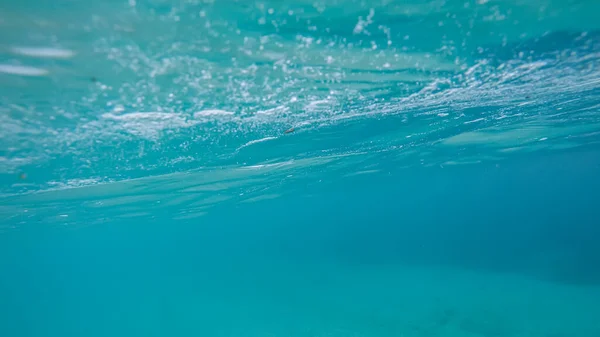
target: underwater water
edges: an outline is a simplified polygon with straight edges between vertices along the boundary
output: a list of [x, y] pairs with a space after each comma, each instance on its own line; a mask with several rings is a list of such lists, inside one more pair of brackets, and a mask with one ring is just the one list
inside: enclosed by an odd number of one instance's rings
[[171, 336], [536, 337], [600, 337], [600, 35], [600, 2], [592, 0], [236, 0], [128, 0], [72, 1], [26, 0], [0, 3], [0, 337], [43, 336]]

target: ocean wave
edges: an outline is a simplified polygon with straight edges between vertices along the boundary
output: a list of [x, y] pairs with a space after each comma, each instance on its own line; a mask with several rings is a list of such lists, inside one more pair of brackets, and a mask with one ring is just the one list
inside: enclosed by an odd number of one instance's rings
[[[1, 154], [0, 169], [9, 172], [30, 171], [37, 167], [57, 167], [57, 163], [68, 157], [67, 172], [52, 169], [51, 177], [33, 184], [39, 187], [52, 180], [85, 179], [91, 176], [131, 178], [190, 170], [196, 165], [216, 167], [233, 163], [257, 166], [273, 158], [293, 159], [360, 151], [391, 152], [419, 148], [424, 162], [433, 165], [448, 161], [440, 148], [491, 145], [502, 157], [519, 151], [506, 150], [513, 148], [548, 150], [594, 143], [594, 137], [577, 137], [596, 132], [599, 119], [593, 108], [598, 102], [600, 40], [591, 18], [574, 21], [537, 20], [530, 5], [514, 4], [515, 13], [506, 13], [486, 2], [472, 8], [452, 3], [407, 4], [396, 2], [346, 5], [333, 1], [301, 9], [269, 1], [264, 8], [229, 8], [225, 3], [164, 5], [171, 9], [159, 15], [140, 3], [118, 17], [104, 16], [98, 7], [94, 20], [84, 23], [73, 22], [74, 28], [89, 31], [90, 41], [72, 41], [67, 49], [52, 47], [62, 44], [24, 38], [6, 44], [14, 62], [0, 64], [0, 85], [4, 90], [0, 131], [2, 141], [9, 150]], [[528, 37], [516, 35], [511, 22], [518, 21], [530, 28]], [[246, 29], [234, 28], [228, 19], [241, 13]], [[494, 32], [494, 37], [479, 33], [470, 25]], [[119, 172], [109, 172], [100, 162], [119, 168]], [[531, 133], [524, 142], [509, 139]], [[182, 31], [176, 31], [172, 24], [178, 17]], [[243, 151], [260, 143], [262, 151]], [[319, 15], [321, 9], [328, 11], [328, 22]], [[572, 10], [585, 15], [583, 6]], [[532, 134], [533, 123], [541, 128]]]

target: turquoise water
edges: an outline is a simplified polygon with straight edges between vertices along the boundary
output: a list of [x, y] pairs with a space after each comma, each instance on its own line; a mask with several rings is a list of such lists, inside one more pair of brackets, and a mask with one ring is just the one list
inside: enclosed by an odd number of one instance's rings
[[0, 3], [0, 336], [166, 336], [539, 337], [600, 337], [600, 20], [600, 2], [590, 0], [364, 1], [340, 0], [199, 1], [111, 0], [89, 2], [24, 0]]

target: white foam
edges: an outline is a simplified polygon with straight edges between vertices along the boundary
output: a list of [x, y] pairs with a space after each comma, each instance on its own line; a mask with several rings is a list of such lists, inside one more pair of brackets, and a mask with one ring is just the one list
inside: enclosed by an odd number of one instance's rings
[[251, 145], [267, 141], [277, 139], [277, 137], [266, 137], [261, 139], [253, 140], [248, 142], [236, 149], [236, 151], [238, 151], [242, 149]]
[[231, 116], [235, 114], [236, 113], [228, 111], [217, 109], [209, 109], [200, 111], [194, 113], [194, 118], [198, 118], [212, 116]]
[[160, 112], [131, 112], [133, 113], [122, 114], [122, 115], [110, 113], [106, 113], [102, 115], [103, 118], [108, 119], [124, 121], [145, 120], [170, 120], [176, 118], [181, 118], [181, 115], [177, 114]]
[[26, 66], [22, 66], [5, 64], [0, 64], [0, 72], [8, 74], [16, 75], [29, 76], [43, 76], [48, 74], [48, 71], [44, 69]]
[[150, 139], [154, 139], [159, 137], [161, 131], [168, 129], [191, 127], [201, 122], [188, 119], [188, 117], [182, 114], [161, 112], [133, 112], [131, 113], [122, 114], [106, 113], [102, 115], [103, 118], [109, 120], [117, 121], [120, 128], [124, 129], [128, 132], [135, 135], [145, 137]]
[[256, 169], [271, 168], [275, 168], [289, 165], [294, 164], [294, 160], [287, 160], [289, 161], [278, 162], [265, 164], [261, 164], [246, 166], [241, 167], [241, 169], [252, 169], [252, 170]]
[[14, 53], [26, 56], [34, 57], [49, 58], [58, 58], [65, 59], [73, 57], [76, 54], [72, 51], [67, 49], [54, 48], [44, 47], [14, 47], [10, 49]]
[[333, 105], [334, 101], [328, 98], [328, 99], [315, 100], [311, 101], [307, 104], [304, 107], [305, 110], [312, 111], [326, 109]]
[[478, 118], [476, 119], [464, 122], [463, 124], [469, 124], [478, 122], [483, 121], [485, 121], [485, 118]]

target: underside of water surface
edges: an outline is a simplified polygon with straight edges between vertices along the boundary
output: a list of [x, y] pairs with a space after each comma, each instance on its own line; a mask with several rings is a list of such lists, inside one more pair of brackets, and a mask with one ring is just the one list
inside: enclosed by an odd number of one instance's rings
[[58, 336], [379, 337], [600, 337], [600, 32], [600, 2], [589, 0], [169, 0], [26, 0], [0, 3], [0, 337]]

